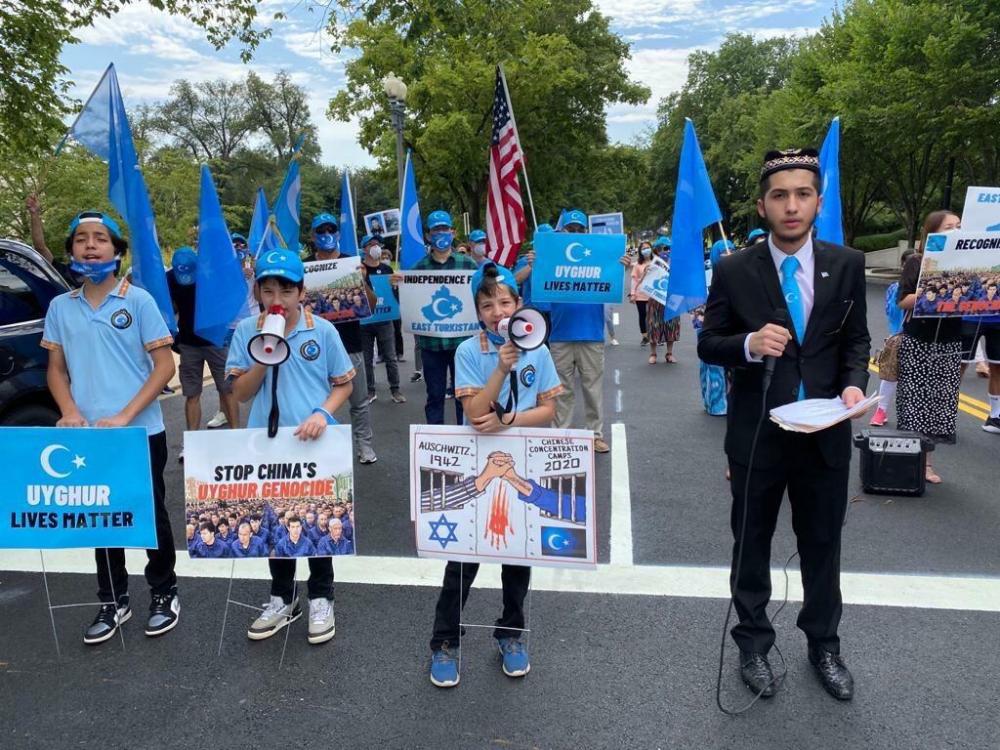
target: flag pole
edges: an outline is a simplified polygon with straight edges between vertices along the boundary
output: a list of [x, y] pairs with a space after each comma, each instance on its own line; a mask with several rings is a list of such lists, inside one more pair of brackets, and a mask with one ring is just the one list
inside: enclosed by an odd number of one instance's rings
[[538, 224], [533, 201], [526, 165], [526, 156], [520, 141], [519, 131], [517, 127], [513, 109], [505, 76], [502, 65], [497, 65], [501, 79], [508, 108], [518, 144], [518, 148], [522, 155], [522, 168], [521, 173], [524, 179], [525, 186], [529, 204], [535, 229], [537, 230]]
[[721, 219], [717, 224], [721, 235], [721, 239], [725, 242], [729, 242]]

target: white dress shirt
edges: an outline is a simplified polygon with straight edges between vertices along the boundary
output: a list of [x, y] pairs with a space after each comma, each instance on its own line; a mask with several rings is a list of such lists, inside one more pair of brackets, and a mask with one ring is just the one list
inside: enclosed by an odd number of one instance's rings
[[[814, 276], [815, 262], [812, 236], [810, 232], [801, 248], [793, 253], [787, 253], [776, 247], [770, 235], [767, 240], [769, 251], [774, 263], [779, 285], [782, 283], [781, 265], [788, 256], [798, 258], [799, 266], [795, 274], [795, 279], [798, 285], [805, 319], [807, 324], [814, 302]], [[750, 334], [744, 339], [744, 349], [745, 357], [748, 362], [761, 362], [762, 358], [753, 356], [749, 348]], [[793, 323], [789, 319], [789, 329], [793, 330]]]

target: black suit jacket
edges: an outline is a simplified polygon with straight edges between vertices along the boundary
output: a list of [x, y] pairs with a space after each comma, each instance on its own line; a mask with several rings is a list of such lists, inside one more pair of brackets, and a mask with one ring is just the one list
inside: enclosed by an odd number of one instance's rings
[[[814, 302], [803, 341], [791, 340], [776, 365], [767, 400], [767, 410], [796, 400], [801, 381], [809, 398], [830, 398], [840, 395], [847, 386], [855, 386], [864, 391], [867, 385], [870, 344], [866, 315], [866, 295], [863, 254], [857, 250], [814, 240]], [[753, 436], [761, 411], [763, 364], [746, 362], [743, 340], [773, 319], [776, 310], [784, 309], [794, 337], [794, 331], [767, 242], [761, 242], [742, 252], [722, 258], [715, 268], [698, 347], [699, 357], [707, 363], [730, 368], [734, 374], [727, 418], [726, 453], [733, 461], [747, 466]], [[814, 440], [828, 466], [847, 466], [851, 455], [851, 427], [848, 421], [809, 436], [784, 432], [765, 416], [753, 468], [767, 468], [781, 462], [792, 441]]]

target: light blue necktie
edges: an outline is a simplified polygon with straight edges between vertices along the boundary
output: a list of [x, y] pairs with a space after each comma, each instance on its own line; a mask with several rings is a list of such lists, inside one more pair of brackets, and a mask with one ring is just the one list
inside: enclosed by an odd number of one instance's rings
[[[803, 343], [806, 325], [805, 314], [800, 289], [795, 277], [796, 272], [800, 266], [799, 260], [793, 256], [788, 256], [782, 261], [781, 268], [782, 281], [781, 286], [800, 348]], [[798, 400], [805, 399], [804, 385], [800, 382]]]

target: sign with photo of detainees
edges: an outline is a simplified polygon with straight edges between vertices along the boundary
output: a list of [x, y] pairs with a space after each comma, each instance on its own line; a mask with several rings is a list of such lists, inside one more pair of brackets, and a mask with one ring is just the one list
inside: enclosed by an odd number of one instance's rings
[[914, 317], [962, 317], [996, 315], [1000, 314], [1000, 233], [960, 231], [928, 235], [921, 263], [921, 269], [916, 292], [917, 297], [913, 313]]
[[149, 444], [146, 430], [140, 427], [106, 428], [0, 427], [0, 447], [5, 459], [4, 501], [0, 517], [0, 549], [133, 548], [157, 548]]
[[330, 425], [319, 439], [303, 441], [294, 436], [295, 427], [281, 427], [274, 438], [268, 438], [266, 428], [184, 432], [185, 539], [190, 557], [204, 559], [258, 557], [317, 557], [355, 554], [352, 436], [349, 425]]
[[593, 448], [592, 431], [533, 428], [509, 428], [498, 434], [482, 434], [467, 426], [410, 425], [410, 453], [411, 512], [418, 556], [468, 562], [559, 567], [594, 568], [597, 562]]
[[304, 264], [305, 275], [304, 280], [306, 295], [303, 303], [304, 307], [315, 315], [334, 323], [341, 323], [364, 319], [372, 314], [365, 291], [366, 285], [360, 269], [362, 262], [358, 256], [346, 256], [334, 260], [312, 261]]

